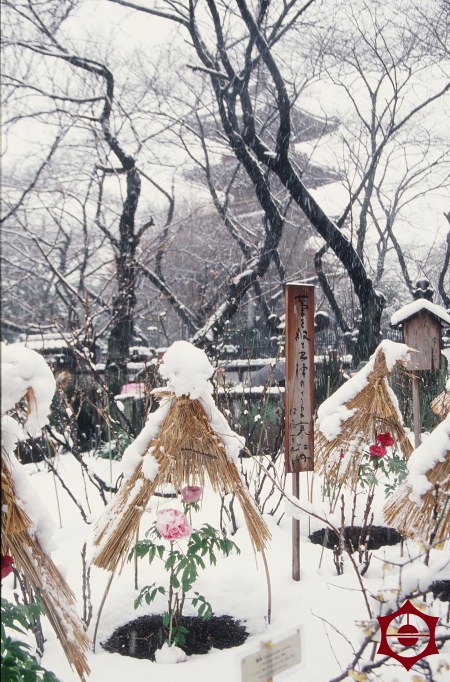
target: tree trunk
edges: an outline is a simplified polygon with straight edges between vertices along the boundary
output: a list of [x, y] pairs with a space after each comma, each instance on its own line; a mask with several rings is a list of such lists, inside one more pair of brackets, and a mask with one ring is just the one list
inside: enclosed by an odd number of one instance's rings
[[119, 226], [120, 236], [118, 242], [119, 251], [116, 255], [117, 280], [118, 290], [113, 302], [113, 313], [112, 324], [108, 341], [108, 353], [106, 369], [110, 388], [115, 394], [120, 392], [121, 387], [127, 378], [127, 361], [129, 357], [129, 349], [133, 334], [134, 311], [136, 303], [136, 275], [135, 254], [137, 243], [135, 232], [135, 218], [141, 187], [141, 182], [139, 174], [133, 163], [133, 167], [128, 170], [126, 183], [127, 191]]

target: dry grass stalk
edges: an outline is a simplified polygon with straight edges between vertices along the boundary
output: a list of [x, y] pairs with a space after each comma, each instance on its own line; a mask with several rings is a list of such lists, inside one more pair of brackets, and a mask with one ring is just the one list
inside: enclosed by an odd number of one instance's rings
[[404, 483], [388, 501], [384, 508], [384, 516], [388, 524], [407, 536], [418, 537], [426, 543], [438, 544], [450, 540], [450, 451], [447, 451], [445, 460], [439, 462], [426, 475], [432, 486], [430, 490], [422, 496], [420, 506], [410, 499], [411, 489], [408, 483]]
[[125, 480], [107, 513], [106, 523], [100, 522], [93, 542], [97, 549], [93, 561], [97, 566], [114, 571], [120, 562], [124, 561], [132, 543], [142, 515], [151, 496], [159, 485], [171, 484], [177, 491], [187, 485], [204, 485], [207, 480], [215, 492], [235, 493], [243, 511], [244, 516], [255, 550], [263, 550], [270, 537], [270, 533], [264, 521], [255, 507], [234, 463], [228, 459], [225, 447], [220, 437], [212, 428], [201, 402], [183, 396], [173, 401], [171, 407], [162, 424], [157, 437], [149, 442], [146, 453], [151, 448], [159, 466], [155, 479], [151, 481], [144, 477], [141, 461], [130, 479]]
[[[354, 411], [352, 415], [342, 422], [339, 435], [334, 440], [329, 441], [317, 426], [315, 435], [317, 464], [318, 471], [324, 475], [326, 481], [339, 484], [348, 483], [355, 489], [358, 479], [358, 472], [367, 444], [375, 443], [376, 433], [390, 431], [404, 457], [408, 459], [413, 449], [388, 390], [387, 377], [390, 373], [387, 366], [384, 352], [380, 349], [375, 356], [373, 371], [369, 374], [367, 384], [354, 398], [345, 403], [345, 407]], [[344, 453], [344, 459], [340, 458], [340, 452]]]
[[448, 386], [431, 402], [431, 408], [438, 417], [443, 420], [450, 414], [450, 382], [448, 382]]
[[3, 455], [1, 464], [2, 522], [1, 549], [2, 555], [9, 554], [13, 556], [15, 565], [25, 576], [39, 595], [49, 619], [60, 641], [70, 665], [74, 667], [82, 681], [90, 672], [85, 653], [90, 647], [91, 643], [76, 612], [74, 594], [52, 561], [42, 548], [33, 531], [33, 523], [21, 506], [17, 497], [7, 455]]

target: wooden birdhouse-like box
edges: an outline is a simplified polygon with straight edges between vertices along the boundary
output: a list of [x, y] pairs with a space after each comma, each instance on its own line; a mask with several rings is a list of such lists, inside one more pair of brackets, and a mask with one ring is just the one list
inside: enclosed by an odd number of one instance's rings
[[441, 368], [442, 324], [450, 325], [450, 317], [443, 307], [423, 298], [420, 298], [408, 304], [397, 311], [391, 316], [391, 327], [402, 327], [404, 343], [417, 352], [410, 354], [410, 361], [406, 365], [408, 369], [413, 371], [424, 370], [436, 370]]

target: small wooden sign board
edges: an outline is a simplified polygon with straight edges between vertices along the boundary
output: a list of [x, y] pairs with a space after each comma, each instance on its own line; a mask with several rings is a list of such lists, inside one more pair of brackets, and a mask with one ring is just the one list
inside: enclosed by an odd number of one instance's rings
[[285, 469], [286, 473], [309, 471], [314, 471], [314, 424], [313, 420], [314, 410], [314, 286], [291, 283], [286, 286], [286, 348], [285, 429]]
[[271, 682], [274, 676], [279, 674], [301, 663], [301, 644], [300, 627], [295, 632], [276, 642], [269, 641], [261, 643], [261, 647], [259, 651], [248, 655], [241, 659], [241, 682]]
[[410, 359], [406, 366], [410, 371], [425, 370], [433, 370], [440, 369], [441, 365], [441, 324], [440, 320], [431, 314], [425, 309], [410, 319], [406, 320], [403, 324], [403, 339], [405, 344], [418, 352], [410, 354]]

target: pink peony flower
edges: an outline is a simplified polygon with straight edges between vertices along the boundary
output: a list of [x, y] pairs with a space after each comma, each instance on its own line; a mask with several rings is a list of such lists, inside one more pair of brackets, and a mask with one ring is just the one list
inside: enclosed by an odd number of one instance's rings
[[395, 441], [390, 432], [384, 432], [386, 433], [382, 433], [378, 434], [376, 439], [378, 444], [385, 447], [394, 445]]
[[186, 504], [194, 503], [199, 501], [203, 493], [203, 488], [199, 486], [185, 486], [181, 491], [182, 500]]
[[2, 579], [8, 576], [12, 571], [12, 564], [14, 563], [14, 559], [12, 556], [8, 555], [1, 555], [1, 577]]
[[177, 509], [164, 509], [158, 512], [157, 511], [156, 529], [164, 539], [171, 541], [190, 537], [192, 530], [185, 515]]
[[370, 455], [370, 457], [378, 457], [380, 458], [385, 456], [387, 452], [386, 446], [382, 445], [371, 445], [369, 449]]

